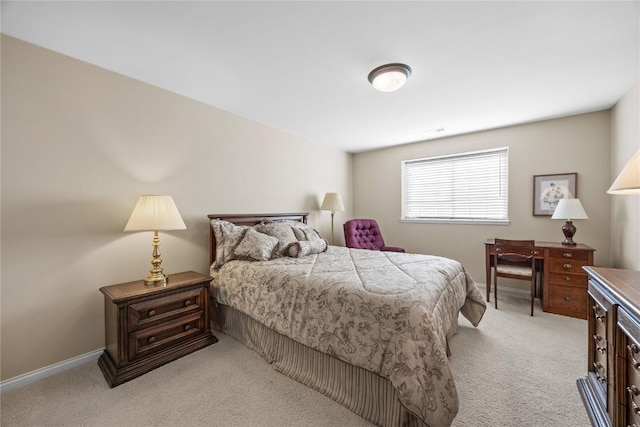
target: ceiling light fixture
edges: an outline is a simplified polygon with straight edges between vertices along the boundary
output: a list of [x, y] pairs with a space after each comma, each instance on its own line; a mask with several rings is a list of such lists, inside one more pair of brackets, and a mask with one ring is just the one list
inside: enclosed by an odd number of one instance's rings
[[389, 92], [394, 91], [403, 86], [410, 75], [411, 75], [412, 69], [407, 65], [399, 63], [390, 63], [378, 67], [371, 71], [368, 76], [369, 82], [378, 90], [384, 92]]

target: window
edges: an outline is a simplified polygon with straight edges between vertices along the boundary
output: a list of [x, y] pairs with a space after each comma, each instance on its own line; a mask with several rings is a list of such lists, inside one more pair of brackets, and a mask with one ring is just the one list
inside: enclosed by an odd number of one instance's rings
[[508, 224], [508, 147], [504, 148], [420, 159], [406, 160], [401, 162], [402, 174], [402, 220], [411, 221], [424, 221], [447, 222]]

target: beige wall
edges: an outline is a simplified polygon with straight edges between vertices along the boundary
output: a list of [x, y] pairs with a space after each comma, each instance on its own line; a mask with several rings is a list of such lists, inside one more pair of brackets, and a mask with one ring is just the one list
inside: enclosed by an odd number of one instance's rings
[[[635, 270], [640, 270], [640, 195], [611, 195], [611, 254], [613, 267]], [[610, 182], [612, 182], [629, 160], [640, 148], [640, 82], [622, 98], [611, 111], [611, 171]]]
[[[578, 194], [589, 216], [588, 220], [575, 220], [577, 231], [574, 240], [596, 248], [595, 264], [606, 266], [610, 265], [609, 218], [609, 197], [605, 193], [610, 182], [609, 166], [610, 127], [608, 110], [587, 114], [412, 144], [354, 155], [354, 216], [362, 218], [371, 217], [379, 221], [387, 244], [405, 247], [408, 251], [450, 257], [462, 262], [477, 282], [485, 283], [484, 240], [495, 237], [518, 238], [532, 238], [543, 241], [561, 241], [564, 237], [561, 231], [563, 221], [532, 215], [533, 175], [578, 172]], [[400, 164], [402, 160], [509, 146], [509, 210], [510, 226], [401, 223], [401, 187]], [[526, 283], [514, 282], [513, 286], [526, 287]]]
[[[208, 213], [311, 212], [310, 223], [328, 236], [330, 227], [329, 213], [318, 210], [325, 191], [341, 191], [348, 211], [335, 213], [337, 224], [351, 216], [351, 156], [157, 88], [2, 35], [2, 80], [1, 213], [2, 217], [1, 264], [1, 376], [3, 380], [104, 347], [103, 299], [99, 287], [144, 277], [150, 269], [152, 233], [126, 233], [122, 231], [139, 194], [172, 194], [188, 228], [184, 231], [161, 233], [163, 266], [167, 273], [191, 270], [207, 273]], [[336, 243], [344, 242], [340, 232]]]

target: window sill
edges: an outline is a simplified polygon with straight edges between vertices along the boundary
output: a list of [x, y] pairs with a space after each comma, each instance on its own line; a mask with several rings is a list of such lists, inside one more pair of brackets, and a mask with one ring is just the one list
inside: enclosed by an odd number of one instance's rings
[[497, 225], [501, 226], [510, 225], [510, 220], [488, 220], [484, 219], [480, 220], [462, 219], [426, 219], [428, 218], [413, 219], [401, 218], [399, 222], [408, 223], [430, 223], [445, 224], [468, 225]]

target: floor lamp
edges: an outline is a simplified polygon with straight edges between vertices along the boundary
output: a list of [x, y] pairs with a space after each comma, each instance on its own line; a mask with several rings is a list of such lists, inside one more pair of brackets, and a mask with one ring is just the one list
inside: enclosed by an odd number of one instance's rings
[[334, 216], [336, 211], [343, 211], [345, 210], [343, 202], [341, 197], [339, 193], [326, 193], [323, 201], [321, 206], [321, 210], [326, 210], [331, 211], [331, 244], [334, 245]]

